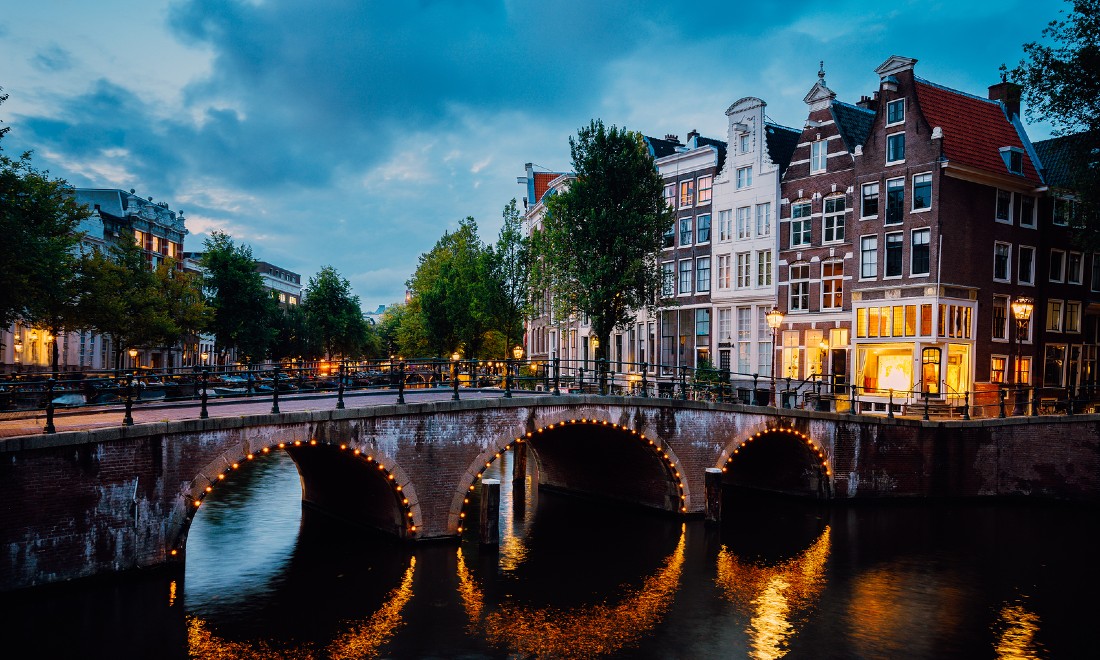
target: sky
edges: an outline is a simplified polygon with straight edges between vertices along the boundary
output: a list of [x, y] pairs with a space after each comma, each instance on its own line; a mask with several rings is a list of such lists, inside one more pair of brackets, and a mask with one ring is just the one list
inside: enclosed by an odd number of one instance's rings
[[[252, 248], [255, 257], [302, 274], [303, 285], [324, 266], [332, 266], [350, 282], [365, 311], [400, 301], [420, 255], [468, 215], [476, 219], [482, 240], [495, 242], [508, 200], [522, 201], [525, 162], [553, 172], [569, 170], [568, 138], [594, 118], [656, 137], [692, 131], [725, 140], [727, 107], [745, 95], [763, 98], [773, 122], [800, 127], [808, 111], [803, 101], [823, 60], [827, 85], [851, 104], [878, 88], [875, 68], [893, 54], [916, 58], [916, 75], [979, 96], [1000, 79], [999, 66], [1020, 61], [1023, 43], [1041, 40], [1043, 28], [1071, 6], [1062, 0], [864, 1], [709, 2], [464, 0], [38, 0], [8, 4], [0, 14], [0, 86], [10, 98], [0, 108], [0, 120], [12, 129], [0, 144], [9, 155], [33, 149], [35, 166], [80, 187], [132, 189], [186, 214], [186, 251], [199, 251], [212, 230], [222, 231]], [[1050, 137], [1049, 125], [1029, 124], [1032, 140]]]

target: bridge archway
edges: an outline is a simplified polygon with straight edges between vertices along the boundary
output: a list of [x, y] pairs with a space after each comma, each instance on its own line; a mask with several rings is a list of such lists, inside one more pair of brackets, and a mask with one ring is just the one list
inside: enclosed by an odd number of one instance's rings
[[301, 478], [303, 501], [331, 514], [357, 524], [375, 528], [403, 539], [413, 538], [418, 530], [419, 510], [414, 488], [404, 471], [383, 455], [366, 451], [348, 444], [309, 439], [275, 443], [254, 448], [246, 445], [239, 448], [241, 454], [235, 461], [228, 458], [234, 450], [221, 454], [218, 459], [204, 467], [191, 483], [185, 510], [171, 522], [178, 530], [171, 539], [168, 551], [169, 559], [182, 559], [190, 526], [206, 497], [223, 485], [232, 472], [248, 468], [250, 464], [279, 452], [287, 452], [294, 462]]
[[833, 494], [833, 477], [825, 447], [797, 428], [785, 426], [766, 426], [734, 441], [725, 453], [725, 461], [720, 465], [723, 484], [756, 490], [829, 500]]
[[456, 495], [457, 506], [453, 508], [450, 528], [461, 534], [464, 520], [471, 514], [471, 494], [485, 473], [507, 451], [531, 449], [538, 466], [539, 486], [638, 505], [664, 512], [682, 514], [687, 512], [687, 481], [681, 473], [675, 452], [662, 441], [623, 424], [604, 419], [564, 417], [496, 443], [480, 455], [467, 471], [469, 480]]

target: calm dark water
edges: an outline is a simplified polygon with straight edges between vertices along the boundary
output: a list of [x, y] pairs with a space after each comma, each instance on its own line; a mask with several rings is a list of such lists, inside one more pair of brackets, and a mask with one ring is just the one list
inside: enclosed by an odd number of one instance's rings
[[1098, 658], [1095, 615], [1100, 573], [1095, 545], [1100, 519], [1095, 509], [1015, 504], [923, 504], [830, 507], [736, 496], [728, 500], [721, 530], [555, 494], [527, 492], [522, 510], [503, 502], [504, 537], [499, 550], [481, 550], [475, 540], [410, 548], [336, 523], [301, 508], [298, 475], [285, 455], [237, 473], [204, 504], [189, 535], [186, 573], [162, 572], [23, 593], [0, 600], [3, 657], [40, 658], [798, 658]]

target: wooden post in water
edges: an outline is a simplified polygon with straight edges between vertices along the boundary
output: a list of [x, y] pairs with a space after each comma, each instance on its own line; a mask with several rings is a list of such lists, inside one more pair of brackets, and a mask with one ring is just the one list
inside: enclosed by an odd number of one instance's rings
[[480, 521], [479, 538], [482, 545], [494, 546], [499, 545], [500, 537], [500, 527], [499, 523], [500, 513], [500, 481], [496, 479], [483, 479], [480, 497]]
[[721, 520], [722, 496], [722, 473], [721, 469], [715, 468], [706, 468], [704, 485], [705, 491], [705, 524], [719, 524]]
[[515, 442], [512, 448], [513, 459], [512, 464], [512, 494], [514, 509], [521, 511], [525, 505], [527, 462], [527, 444], [524, 442]]

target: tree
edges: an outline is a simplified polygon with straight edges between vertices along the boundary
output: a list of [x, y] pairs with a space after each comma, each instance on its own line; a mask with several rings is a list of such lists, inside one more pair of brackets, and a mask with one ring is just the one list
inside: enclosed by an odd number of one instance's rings
[[1021, 86], [1028, 101], [1027, 118], [1050, 121], [1056, 135], [1067, 137], [1058, 145], [1063, 159], [1069, 164], [1068, 182], [1062, 184], [1073, 193], [1077, 201], [1076, 225], [1084, 231], [1078, 236], [1083, 243], [1094, 248], [1100, 246], [1100, 0], [1071, 0], [1072, 10], [1064, 19], [1052, 21], [1042, 32], [1048, 43], [1032, 42], [1024, 45], [1025, 58], [1010, 72], [1004, 65], [1001, 70]]
[[386, 356], [419, 357], [430, 357], [434, 355], [428, 343], [421, 316], [417, 299], [414, 297], [408, 304], [400, 303], [389, 305], [383, 313], [378, 329], [379, 350]]
[[[159, 264], [153, 274], [152, 281], [153, 293], [159, 303], [152, 308], [154, 315], [150, 324], [150, 345], [164, 347], [170, 356], [173, 347], [197, 335], [210, 324], [213, 310], [208, 306], [203, 295], [201, 278], [195, 274], [180, 270], [173, 259], [167, 259]], [[170, 357], [167, 362], [171, 364]]]
[[320, 354], [320, 350], [312, 339], [310, 334], [306, 317], [301, 305], [292, 305], [282, 310], [282, 314], [277, 314], [275, 318], [275, 330], [273, 343], [270, 350], [271, 357], [276, 360], [308, 357], [313, 358]]
[[612, 331], [634, 321], [636, 309], [656, 307], [662, 279], [658, 261], [663, 234], [671, 227], [675, 219], [662, 198], [663, 182], [639, 134], [612, 126], [608, 130], [601, 120], [594, 120], [569, 141], [575, 178], [566, 190], [550, 198], [541, 231], [536, 233], [534, 243], [537, 288], [549, 291], [559, 319], [578, 313], [588, 314], [599, 341], [596, 358], [606, 357]]
[[495, 310], [497, 328], [502, 333], [505, 358], [509, 357], [513, 339], [519, 339], [522, 333], [522, 323], [529, 310], [530, 275], [530, 243], [523, 231], [521, 217], [514, 198], [505, 207], [503, 213], [504, 222], [500, 231], [497, 243], [490, 256], [492, 284], [491, 293], [495, 300], [491, 308]]
[[217, 348], [221, 351], [236, 349], [248, 359], [263, 360], [274, 337], [274, 319], [278, 311], [277, 303], [272, 293], [264, 287], [262, 277], [257, 271], [251, 248], [245, 245], [235, 245], [230, 235], [215, 231], [204, 243], [203, 266], [206, 270], [204, 285], [210, 305], [213, 309], [213, 320], [209, 328], [215, 335]]
[[[14, 159], [0, 153], [0, 255], [0, 327], [8, 327], [16, 320], [42, 325], [56, 337], [61, 331], [77, 328], [75, 278], [78, 255], [77, 250], [81, 237], [77, 230], [80, 222], [88, 216], [87, 207], [77, 204], [68, 183], [61, 179], [51, 179], [48, 172], [34, 169], [29, 151]], [[57, 366], [57, 341], [53, 345], [52, 365]], [[10, 129], [4, 126], [0, 131], [1, 138]], [[0, 93], [0, 104], [8, 98]]]
[[350, 284], [347, 279], [341, 277], [333, 267], [325, 265], [315, 277], [310, 278], [303, 296], [302, 305], [309, 331], [316, 336], [326, 358], [340, 357], [359, 357], [368, 351], [370, 330], [361, 310], [359, 297], [352, 294]]
[[455, 232], [445, 232], [430, 252], [421, 255], [418, 267], [412, 279], [407, 283], [414, 295], [411, 307], [418, 310], [429, 350], [437, 355], [447, 355], [460, 350], [468, 357], [480, 357], [485, 333], [492, 328], [493, 304], [489, 282], [490, 254], [478, 236], [476, 221], [471, 217], [466, 217]]

